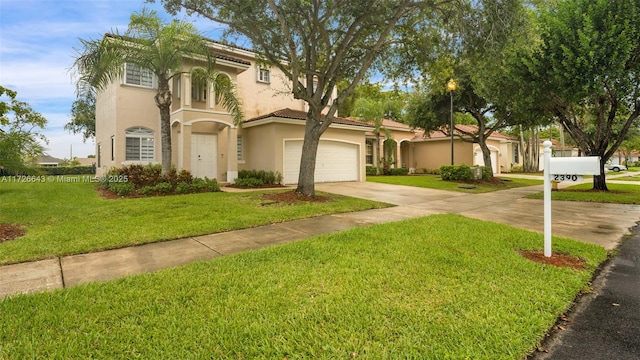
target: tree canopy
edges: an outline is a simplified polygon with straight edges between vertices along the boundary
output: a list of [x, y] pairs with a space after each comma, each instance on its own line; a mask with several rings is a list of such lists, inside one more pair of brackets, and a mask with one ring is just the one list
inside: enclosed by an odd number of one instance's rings
[[[346, 2], [337, 0], [311, 0], [307, 1], [289, 0], [162, 0], [166, 9], [173, 13], [183, 9], [228, 26], [227, 36], [242, 35], [251, 41], [254, 50], [266, 64], [276, 67], [283, 71], [291, 82], [291, 91], [294, 98], [304, 100], [308, 105], [308, 109], [298, 184], [296, 191], [305, 196], [315, 196], [314, 178], [315, 160], [320, 137], [331, 124], [339, 106], [354, 90], [358, 84], [366, 75], [378, 55], [394, 43], [394, 29], [399, 25], [412, 23], [415, 17], [435, 10], [452, 1], [374, 0], [355, 0]], [[347, 80], [347, 85], [336, 94], [335, 90], [340, 80]]]
[[93, 91], [89, 91], [77, 98], [72, 105], [71, 112], [71, 121], [65, 125], [65, 129], [72, 132], [74, 134], [82, 133], [84, 143], [88, 139], [95, 137], [95, 94]]
[[539, 45], [533, 53], [522, 57], [519, 85], [536, 100], [532, 107], [557, 119], [585, 155], [601, 156], [601, 176], [594, 176], [594, 190], [607, 190], [604, 174], [604, 164], [621, 144], [630, 128], [637, 121], [640, 111], [640, 3], [633, 1], [586, 0], [565, 0], [539, 12], [539, 17], [541, 32]]
[[[507, 127], [528, 122], [532, 118], [526, 113], [517, 111], [512, 93], [513, 85], [507, 73], [508, 65], [515, 55], [515, 49], [526, 43], [529, 28], [527, 13], [521, 0], [485, 0], [476, 2], [466, 2], [467, 10], [460, 18], [448, 19], [449, 26], [443, 30], [446, 35], [429, 49], [423, 49], [424, 40], [405, 44], [407, 58], [401, 59], [403, 64], [414, 64], [403, 68], [405, 73], [395, 71], [397, 76], [414, 76], [417, 71], [423, 76], [407, 107], [407, 120], [412, 126], [424, 128], [427, 132], [438, 129], [450, 135], [449, 117], [451, 111], [467, 114], [473, 118], [477, 131], [467, 132], [457, 129], [453, 133], [478, 144], [482, 150], [485, 166], [491, 167], [491, 153], [486, 141], [494, 132]], [[452, 92], [448, 91], [446, 86], [448, 79], [454, 79], [457, 84], [456, 90]], [[433, 34], [425, 33], [415, 37], [433, 38]]]
[[44, 129], [48, 121], [39, 113], [33, 110], [28, 103], [17, 100], [17, 92], [7, 88], [0, 86], [0, 168], [1, 172], [14, 174], [28, 172], [30, 163], [43, 152], [43, 147], [40, 142], [41, 141], [46, 144], [47, 140], [39, 129]]

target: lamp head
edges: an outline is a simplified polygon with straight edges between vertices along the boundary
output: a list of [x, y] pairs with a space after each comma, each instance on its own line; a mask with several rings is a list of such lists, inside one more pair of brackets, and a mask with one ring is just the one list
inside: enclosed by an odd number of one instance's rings
[[457, 89], [457, 85], [455, 81], [456, 80], [450, 79], [447, 83], [447, 90], [450, 91], [455, 91]]

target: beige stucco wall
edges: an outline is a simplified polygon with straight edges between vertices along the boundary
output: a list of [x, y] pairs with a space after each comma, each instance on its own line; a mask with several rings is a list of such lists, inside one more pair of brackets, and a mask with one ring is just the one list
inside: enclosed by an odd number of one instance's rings
[[[240, 133], [244, 136], [245, 142], [244, 149], [247, 161], [243, 164], [239, 164], [239, 169], [277, 171], [283, 174], [284, 164], [284, 153], [285, 141], [292, 140], [304, 140], [304, 121], [296, 120], [291, 121], [265, 123], [260, 125], [243, 128]], [[365, 160], [365, 135], [364, 128], [343, 128], [333, 125], [321, 136], [321, 140], [333, 140], [356, 144], [358, 145], [360, 150], [359, 169], [359, 179], [364, 180]]]
[[[107, 87], [96, 100], [96, 154], [100, 145], [101, 151], [101, 165], [97, 170], [97, 175], [104, 175], [111, 167], [120, 167], [130, 163], [125, 161], [125, 135], [126, 129], [137, 126], [148, 128], [154, 131], [154, 152], [157, 163], [160, 158], [159, 110], [152, 99], [157, 90], [114, 83]], [[111, 137], [115, 139], [114, 160], [111, 159]]]
[[305, 104], [303, 101], [294, 99], [290, 89], [292, 89], [290, 83], [284, 74], [278, 69], [274, 67], [269, 67], [271, 84], [261, 83], [257, 81], [257, 74], [258, 68], [254, 62], [252, 62], [251, 68], [239, 75], [237, 80], [238, 94], [242, 101], [245, 118], [249, 119], [273, 112], [274, 111], [286, 108], [305, 111]]
[[[439, 139], [435, 140], [427, 139], [428, 140], [418, 141], [413, 143], [414, 165], [415, 169], [426, 169], [430, 170], [437, 169], [443, 165], [450, 165], [451, 143], [449, 139]], [[456, 165], [465, 164], [471, 166], [473, 165], [473, 154], [472, 147], [474, 144], [455, 139], [454, 144], [454, 159]]]

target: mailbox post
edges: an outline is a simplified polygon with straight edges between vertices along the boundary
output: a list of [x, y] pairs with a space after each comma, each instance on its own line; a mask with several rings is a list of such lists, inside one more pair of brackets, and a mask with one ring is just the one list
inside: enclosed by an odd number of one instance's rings
[[552, 236], [551, 227], [551, 180], [558, 182], [564, 181], [581, 182], [583, 179], [583, 175], [599, 175], [600, 169], [600, 157], [596, 156], [568, 158], [551, 158], [551, 141], [543, 141], [544, 151], [544, 256], [551, 257], [552, 253], [551, 246], [551, 240]]

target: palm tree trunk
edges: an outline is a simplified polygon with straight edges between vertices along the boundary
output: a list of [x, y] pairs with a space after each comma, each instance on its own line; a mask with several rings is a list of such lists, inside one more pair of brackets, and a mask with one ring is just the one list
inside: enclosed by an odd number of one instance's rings
[[162, 174], [165, 175], [169, 173], [171, 169], [171, 150], [172, 152], [171, 137], [170, 110], [171, 104], [171, 93], [168, 80], [158, 78], [158, 91], [155, 97], [156, 104], [160, 111], [161, 147]]

